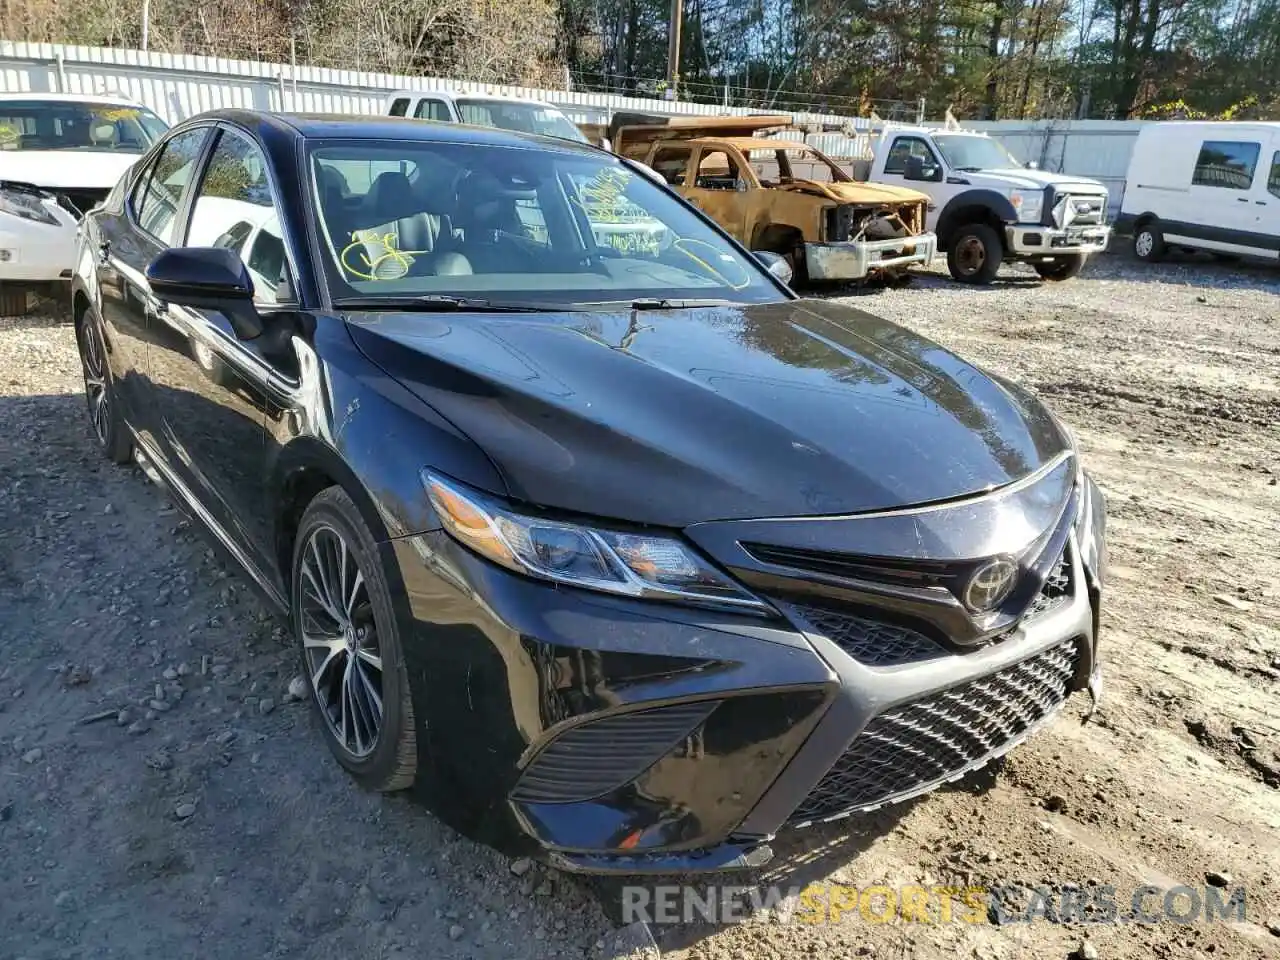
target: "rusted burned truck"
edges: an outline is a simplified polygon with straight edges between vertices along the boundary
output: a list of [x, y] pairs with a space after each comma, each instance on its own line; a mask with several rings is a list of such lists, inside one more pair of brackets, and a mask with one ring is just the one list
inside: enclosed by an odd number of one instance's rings
[[606, 131], [615, 153], [647, 165], [748, 248], [778, 253], [789, 258], [796, 282], [860, 280], [874, 273], [901, 276], [913, 265], [930, 263], [936, 252], [936, 236], [926, 230], [928, 196], [913, 189], [856, 181], [826, 154], [801, 141], [759, 136], [791, 126], [789, 116], [667, 118], [617, 113]]

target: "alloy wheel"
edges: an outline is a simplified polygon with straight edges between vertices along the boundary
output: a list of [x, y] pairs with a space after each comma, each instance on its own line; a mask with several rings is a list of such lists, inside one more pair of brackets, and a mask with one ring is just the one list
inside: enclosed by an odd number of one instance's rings
[[970, 275], [980, 271], [986, 260], [986, 248], [978, 237], [969, 236], [961, 240], [956, 249], [956, 262], [961, 271], [966, 275]]
[[81, 331], [82, 363], [86, 397], [91, 421], [95, 434], [102, 445], [107, 445], [110, 420], [110, 397], [108, 388], [106, 359], [101, 333], [96, 324], [91, 318], [86, 318]]
[[1137, 236], [1135, 240], [1135, 251], [1139, 257], [1144, 258], [1150, 256], [1154, 248], [1154, 237], [1149, 231], [1143, 230]]
[[340, 532], [327, 524], [313, 529], [303, 547], [299, 575], [299, 615], [304, 651], [311, 686], [330, 731], [346, 751], [355, 758], [368, 757], [376, 748], [383, 724], [383, 662], [367, 584], [352, 550]]

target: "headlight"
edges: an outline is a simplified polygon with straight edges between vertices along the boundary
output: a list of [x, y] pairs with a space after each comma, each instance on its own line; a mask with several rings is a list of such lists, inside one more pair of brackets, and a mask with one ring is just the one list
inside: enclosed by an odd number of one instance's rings
[[0, 186], [0, 211], [27, 220], [58, 226], [60, 222], [45, 205], [39, 195]]
[[1019, 222], [1039, 222], [1041, 218], [1043, 209], [1043, 193], [1039, 191], [1016, 191], [1011, 192], [1010, 201], [1017, 214]]
[[674, 537], [591, 527], [520, 514], [493, 498], [424, 470], [422, 477], [428, 496], [446, 531], [462, 544], [491, 561], [519, 573], [559, 583], [632, 597], [711, 604], [764, 613], [771, 610]]

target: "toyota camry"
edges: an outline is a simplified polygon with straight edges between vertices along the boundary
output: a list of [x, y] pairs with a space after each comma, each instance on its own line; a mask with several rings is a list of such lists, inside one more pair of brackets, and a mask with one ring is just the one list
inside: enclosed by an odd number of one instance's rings
[[219, 110], [174, 127], [86, 218], [76, 254], [74, 312], [92, 434], [110, 460], [138, 463], [192, 514], [290, 624], [317, 725], [336, 761], [369, 790], [410, 790], [457, 828], [511, 853], [535, 854], [567, 870], [634, 873], [726, 869], [763, 863], [778, 833], [908, 800], [992, 762], [1053, 718], [1074, 691], [1098, 692], [1098, 616], [1105, 562], [1103, 502], [1065, 426], [1028, 392], [894, 323], [832, 301], [797, 299], [777, 258], [749, 253], [693, 207], [624, 160], [584, 144], [460, 125]]

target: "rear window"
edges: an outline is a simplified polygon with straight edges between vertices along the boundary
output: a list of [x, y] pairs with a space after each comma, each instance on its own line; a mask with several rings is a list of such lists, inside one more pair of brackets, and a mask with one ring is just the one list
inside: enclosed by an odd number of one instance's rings
[[1260, 154], [1260, 144], [1252, 142], [1220, 141], [1205, 141], [1202, 146], [1197, 161], [1192, 182], [1196, 185], [1246, 190], [1251, 186]]
[[392, 104], [389, 113], [390, 116], [399, 117], [403, 117], [407, 114], [409, 102], [408, 98], [396, 98]]

